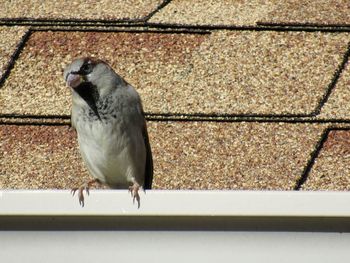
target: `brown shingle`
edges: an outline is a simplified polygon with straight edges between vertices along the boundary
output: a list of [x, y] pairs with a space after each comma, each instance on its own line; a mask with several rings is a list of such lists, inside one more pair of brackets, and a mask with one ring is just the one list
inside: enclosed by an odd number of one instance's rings
[[322, 127], [315, 125], [300, 125], [277, 123], [272, 124], [266, 123], [214, 123], [198, 122], [170, 123], [151, 123], [150, 128], [151, 141], [155, 159], [155, 173], [154, 184], [156, 188], [167, 189], [269, 189], [282, 190], [292, 189], [296, 181], [301, 174], [316, 143], [322, 132]]
[[306, 182], [303, 187], [304, 190], [350, 190], [350, 130], [334, 130], [331, 131], [318, 156]]
[[[154, 178], [154, 189], [291, 189], [303, 170], [314, 147], [323, 129], [322, 125], [301, 125], [277, 123], [273, 124], [253, 123], [218, 123], [196, 122], [148, 122], [151, 145], [153, 150], [155, 171]], [[83, 166], [78, 152], [75, 133], [68, 126], [60, 126], [0, 125], [1, 139], [2, 162], [0, 188], [70, 188], [90, 179]]]
[[317, 24], [321, 25], [334, 24], [350, 24], [350, 6], [348, 0], [331, 0], [309, 1], [283, 0], [271, 0], [267, 1], [257, 0], [241, 0], [237, 1], [217, 0], [199, 0], [195, 1], [181, 0], [174, 0], [150, 19], [150, 22], [161, 23], [170, 23], [188, 25], [215, 25], [238, 26], [255, 26], [258, 22], [269, 23], [286, 23]]
[[320, 0], [314, 1], [310, 0], [306, 1], [282, 0], [275, 4], [273, 10], [267, 13], [267, 15], [259, 22], [282, 23], [295, 23], [306, 24], [331, 25], [335, 25], [350, 24], [350, 5], [348, 0]]
[[325, 104], [321, 109], [320, 118], [331, 118], [346, 119], [350, 119], [350, 105], [349, 101], [350, 95], [350, 63], [348, 63], [341, 75], [327, 102]]
[[162, 23], [167, 23], [199, 25], [253, 25], [267, 14], [273, 6], [270, 1], [254, 0], [241, 0], [237, 1], [217, 0], [213, 1], [203, 0], [192, 1], [182, 0], [172, 0], [171, 3], [154, 15], [149, 22]]
[[11, 57], [14, 53], [22, 37], [28, 29], [27, 27], [12, 27], [0, 26], [0, 36], [1, 34], [0, 41], [0, 80], [3, 75], [5, 71], [9, 61]]
[[[70, 102], [70, 92], [64, 83], [62, 75], [64, 67], [75, 58], [81, 56], [95, 56], [107, 60], [123, 76], [133, 84], [135, 79], [143, 84], [136, 87], [142, 90], [148, 87], [149, 96], [153, 97], [158, 94], [158, 100], [160, 99], [157, 91], [159, 87], [159, 79], [164, 81], [164, 77], [157, 76], [153, 74], [155, 70], [176, 70], [175, 66], [182, 71], [184, 62], [191, 56], [191, 51], [197, 47], [204, 39], [203, 35], [164, 34], [140, 33], [136, 34], [130, 33], [106, 33], [72, 32], [35, 32], [31, 36], [20, 57], [0, 93], [6, 107], [1, 109], [2, 113], [35, 114], [69, 114]], [[154, 81], [158, 86], [154, 87]], [[34, 96], [38, 100], [33, 100]]]
[[2, 113], [33, 114], [69, 114], [70, 98], [69, 89], [65, 87], [62, 76], [62, 70], [74, 57], [89, 55], [105, 59], [140, 92], [147, 112], [163, 113], [252, 114], [308, 114], [313, 111], [324, 94], [346, 50], [349, 33], [332, 33], [280, 32], [220, 31], [207, 35], [196, 34], [132, 33], [64, 32], [34, 32], [30, 38], [21, 55], [0, 93], [6, 107], [1, 109]]
[[0, 183], [0, 188], [22, 189], [69, 188], [79, 185], [89, 178], [83, 166], [77, 147], [75, 131], [67, 126], [56, 126], [6, 125], [0, 125], [1, 149], [1, 154]]
[[[350, 40], [349, 32], [340, 33], [340, 28], [319, 28], [320, 32], [311, 32], [301, 25], [299, 32], [286, 29], [282, 32], [271, 30], [223, 30], [207, 29], [204, 34], [186, 33], [164, 32], [165, 26], [136, 25], [127, 24], [124, 28], [117, 24], [119, 20], [142, 19], [160, 4], [161, 0], [133, 1], [101, 1], [97, 3], [54, 1], [10, 1], [1, 1], [0, 21], [7, 23], [3, 18], [17, 19], [27, 17], [37, 23], [48, 18], [55, 30], [59, 20], [107, 20], [117, 23], [106, 30], [157, 30], [161, 33], [113, 32], [78, 32], [82, 27], [69, 27], [73, 31], [38, 31], [32, 26], [33, 32], [0, 92], [0, 188], [28, 188], [35, 189], [56, 188], [67, 189], [77, 186], [91, 178], [85, 170], [78, 149], [75, 132], [67, 126], [69, 118], [40, 118], [47, 114], [68, 115], [71, 103], [69, 90], [63, 83], [62, 70], [74, 57], [90, 55], [105, 59], [140, 92], [146, 111], [151, 113], [248, 114], [309, 114], [318, 106], [343, 58]], [[348, 121], [350, 95], [349, 90], [350, 69], [347, 64], [319, 117], [295, 118], [278, 117], [284, 124], [262, 116], [258, 122], [243, 122], [239, 117], [233, 122], [163, 122], [150, 121], [148, 125], [155, 163], [154, 187], [159, 189], [292, 189], [302, 174], [325, 128], [334, 127], [319, 153], [302, 189], [315, 190], [350, 190], [349, 164], [350, 127]], [[172, 0], [149, 21], [155, 23], [176, 23], [192, 26], [186, 31], [191, 31], [198, 25], [255, 26], [259, 23], [337, 25], [350, 24], [348, 0], [297, 1], [291, 0], [188, 1]], [[0, 78], [16, 46], [27, 28], [0, 26]], [[3, 116], [2, 114], [29, 114], [35, 116]], [[100, 31], [102, 23], [90, 22]], [[344, 120], [334, 122], [335, 118]]]
[[93, 19], [97, 20], [106, 19], [110, 20], [143, 18], [155, 9], [163, 1], [159, 0], [145, 0], [141, 1], [133, 0], [122, 0], [116, 1], [110, 0], [88, 1], [77, 0], [73, 1], [68, 0], [52, 1], [18, 0], [12, 1], [8, 1], [1, 1], [0, 18], [16, 18], [47, 19]]

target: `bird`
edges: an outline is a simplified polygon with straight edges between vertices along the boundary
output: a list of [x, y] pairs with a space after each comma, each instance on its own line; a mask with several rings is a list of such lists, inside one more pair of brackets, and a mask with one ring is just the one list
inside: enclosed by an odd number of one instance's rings
[[84, 208], [84, 189], [89, 196], [89, 188], [96, 183], [108, 186], [113, 189], [128, 189], [131, 194], [133, 203], [137, 202], [138, 209], [140, 205], [139, 189], [151, 189], [153, 177], [153, 161], [152, 154], [145, 117], [140, 96], [133, 86], [115, 72], [111, 66], [103, 60], [92, 57], [82, 57], [74, 60], [64, 68], [63, 78], [71, 91], [72, 104], [71, 111], [71, 122], [77, 133], [77, 137], [80, 153], [89, 173], [93, 179], [71, 190], [73, 195], [78, 192], [79, 204]]

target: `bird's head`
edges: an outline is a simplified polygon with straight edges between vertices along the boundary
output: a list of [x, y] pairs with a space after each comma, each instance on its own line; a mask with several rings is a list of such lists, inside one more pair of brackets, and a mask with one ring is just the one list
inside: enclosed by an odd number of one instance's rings
[[72, 88], [73, 92], [76, 92], [80, 95], [92, 92], [97, 92], [98, 96], [102, 97], [110, 92], [117, 87], [117, 86], [122, 79], [120, 78], [108, 64], [101, 60], [87, 57], [83, 58], [79, 58], [75, 60], [66, 67], [64, 71], [64, 78], [68, 86]]
[[120, 87], [125, 87], [126, 83], [109, 65], [101, 60], [87, 57], [76, 59], [65, 68], [63, 76], [67, 84], [72, 89], [72, 95], [73, 109], [79, 109], [89, 107], [99, 119], [101, 119], [98, 110], [98, 105], [101, 105], [103, 98], [111, 94], [112, 92]]

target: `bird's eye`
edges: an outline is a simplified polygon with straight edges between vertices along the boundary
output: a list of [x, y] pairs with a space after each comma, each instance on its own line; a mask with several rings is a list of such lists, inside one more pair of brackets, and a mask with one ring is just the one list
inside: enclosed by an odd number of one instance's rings
[[84, 63], [80, 69], [80, 74], [85, 75], [87, 75], [91, 73], [93, 68], [91, 63]]

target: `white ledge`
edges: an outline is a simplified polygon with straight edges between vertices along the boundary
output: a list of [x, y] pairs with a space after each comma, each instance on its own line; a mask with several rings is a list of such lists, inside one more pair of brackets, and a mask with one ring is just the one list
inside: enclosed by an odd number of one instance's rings
[[91, 190], [90, 196], [86, 197], [85, 207], [80, 207], [76, 196], [72, 197], [67, 190], [55, 190], [35, 191], [23, 190], [17, 191], [0, 191], [0, 230], [13, 230], [0, 232], [0, 258], [5, 262], [22, 262], [24, 257], [31, 262], [42, 262], [44, 257], [52, 262], [61, 262], [67, 260], [77, 262], [113, 262], [117, 259], [121, 262], [133, 261], [152, 262], [164, 261], [171, 262], [179, 262], [185, 260], [204, 262], [227, 261], [250, 262], [287, 262], [342, 262], [349, 255], [350, 229], [350, 193], [346, 192], [242, 191], [158, 191], [154, 190], [141, 193], [141, 207], [134, 206], [127, 190]]
[[114, 229], [125, 230], [193, 230], [290, 231], [350, 232], [350, 192], [273, 191], [168, 191], [152, 190], [140, 193], [141, 197], [141, 205], [138, 210], [127, 190], [91, 190], [90, 195], [85, 197], [85, 207], [80, 207], [77, 196], [72, 196], [68, 190], [5, 190], [0, 192], [0, 229], [25, 230], [43, 230], [47, 229], [80, 230]]
[[0, 216], [15, 215], [35, 216], [40, 215], [83, 215], [120, 216], [124, 215], [141, 216], [254, 216], [291, 216], [295, 217], [302, 216], [316, 217], [320, 216], [335, 217], [350, 217], [350, 192], [302, 191], [172, 191], [152, 190], [140, 193], [141, 199], [141, 205], [139, 209], [133, 204], [130, 194], [125, 190], [90, 190], [90, 196], [85, 195], [85, 207], [80, 207], [77, 196], [72, 196], [68, 190], [1, 190], [0, 195]]

